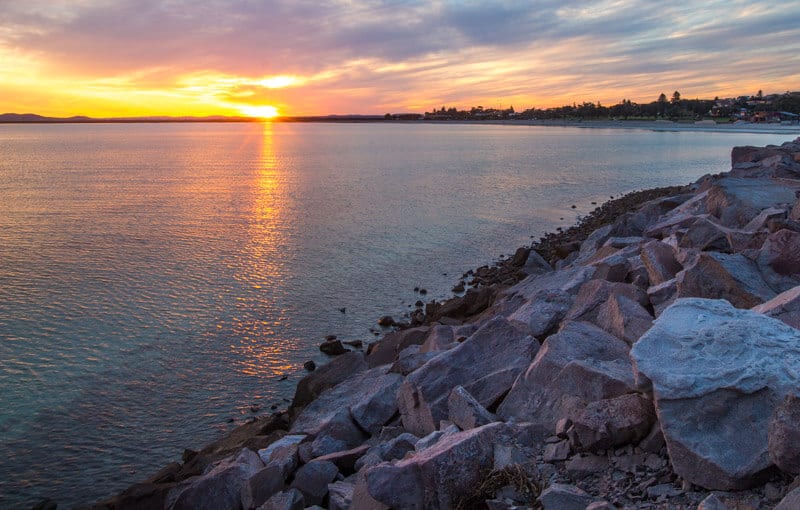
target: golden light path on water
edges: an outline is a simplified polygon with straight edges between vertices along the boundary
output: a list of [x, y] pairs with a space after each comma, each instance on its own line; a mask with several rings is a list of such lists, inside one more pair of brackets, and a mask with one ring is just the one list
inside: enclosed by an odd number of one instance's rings
[[[291, 221], [285, 208], [287, 188], [286, 168], [282, 167], [272, 122], [264, 122], [259, 163], [249, 184], [252, 200], [247, 243], [243, 248], [244, 262], [238, 266], [241, 272], [236, 275], [237, 280], [253, 289], [252, 297], [240, 297], [236, 308], [256, 307], [258, 312], [241, 314], [251, 319], [240, 321], [235, 318], [234, 331], [239, 341], [232, 344], [232, 348], [242, 350], [237, 357], [243, 374], [256, 376], [265, 374], [281, 375], [293, 370], [290, 351], [296, 339], [276, 335], [276, 330], [282, 326], [287, 319], [286, 311], [280, 302], [274, 302], [283, 293], [271, 293], [272, 302], [264, 302], [267, 298], [266, 289], [272, 286], [285, 285], [285, 257], [279, 255], [278, 251], [289, 249], [287, 239], [288, 225]], [[263, 338], [271, 338], [268, 343]]]

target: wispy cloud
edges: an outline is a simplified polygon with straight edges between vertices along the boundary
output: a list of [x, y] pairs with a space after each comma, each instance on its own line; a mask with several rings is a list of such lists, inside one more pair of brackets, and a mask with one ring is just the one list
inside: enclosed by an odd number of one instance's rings
[[[102, 91], [103, 107], [115, 104], [128, 112], [126, 95], [134, 90], [165, 98], [151, 103], [151, 107], [182, 107], [193, 112], [234, 112], [237, 104], [276, 103], [293, 113], [382, 112], [433, 106], [504, 102], [543, 106], [566, 100], [618, 101], [624, 97], [643, 100], [678, 87], [687, 96], [755, 92], [744, 87], [758, 86], [766, 92], [797, 88], [800, 65], [800, 5], [795, 1], [721, 1], [664, 3], [645, 0], [546, 0], [534, 3], [525, 1], [305, 0], [0, 0], [0, 98], [0, 109], [14, 109], [13, 101], [35, 103], [50, 95], [51, 106], [61, 94], [63, 104], [81, 108]], [[48, 80], [59, 83], [60, 89], [47, 86]], [[13, 87], [16, 95], [12, 101], [6, 92]], [[20, 89], [28, 90], [29, 98], [20, 97]]]

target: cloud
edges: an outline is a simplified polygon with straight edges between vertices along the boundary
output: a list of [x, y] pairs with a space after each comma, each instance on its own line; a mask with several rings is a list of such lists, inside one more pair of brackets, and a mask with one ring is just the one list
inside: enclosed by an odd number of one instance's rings
[[[187, 77], [203, 77], [210, 82], [194, 91], [226, 103], [299, 100], [325, 108], [404, 109], [427, 101], [468, 106], [464, 101], [522, 99], [532, 102], [564, 97], [595, 99], [603, 86], [609, 93], [651, 95], [656, 88], [690, 87], [699, 93], [714, 94], [737, 83], [764, 82], [765, 93], [772, 82], [786, 89], [800, 65], [800, 6], [796, 1], [722, 1], [665, 3], [642, 0], [546, 0], [534, 3], [525, 1], [307, 0], [29, 0], [24, 2], [0, 0], [0, 55], [28, 61], [36, 73], [97, 86], [166, 90], [172, 88], [188, 95]], [[292, 75], [298, 81], [286, 89], [271, 89], [259, 80]], [[0, 78], [11, 79], [14, 73], [0, 65]]]

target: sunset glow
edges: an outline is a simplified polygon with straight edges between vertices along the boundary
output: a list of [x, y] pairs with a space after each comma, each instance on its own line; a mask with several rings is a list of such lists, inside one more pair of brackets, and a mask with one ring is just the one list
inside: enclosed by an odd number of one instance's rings
[[266, 119], [271, 119], [277, 117], [279, 114], [278, 110], [273, 106], [266, 105], [262, 106], [246, 106], [240, 107], [241, 112], [245, 115], [251, 117]]
[[0, 112], [35, 113], [54, 116], [247, 115], [262, 117], [281, 115], [370, 114], [410, 111], [420, 112], [443, 106], [539, 108], [588, 101], [614, 104], [625, 98], [640, 102], [654, 101], [660, 94], [679, 90], [685, 98], [778, 93], [800, 89], [800, 5], [795, 1], [716, 0], [708, 2], [655, 3], [642, 0], [564, 1], [529, 4], [525, 2], [429, 2], [406, 0], [392, 3], [336, 0], [322, 4], [275, 0], [265, 3], [231, 3], [207, 1], [106, 0], [10, 0], [0, 8]]

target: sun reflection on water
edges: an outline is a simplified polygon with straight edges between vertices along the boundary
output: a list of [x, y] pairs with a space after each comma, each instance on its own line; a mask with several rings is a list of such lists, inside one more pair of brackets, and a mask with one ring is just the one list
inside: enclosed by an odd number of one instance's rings
[[295, 339], [289, 338], [285, 334], [288, 318], [287, 310], [281, 302], [285, 291], [287, 234], [290, 223], [285, 207], [287, 179], [278, 154], [275, 129], [272, 123], [263, 123], [259, 165], [254, 170], [250, 190], [252, 204], [249, 219], [247, 243], [242, 248], [243, 259], [236, 278], [248, 291], [237, 303], [237, 308], [243, 311], [239, 315], [247, 319], [233, 320], [234, 335], [239, 339], [235, 346], [242, 351], [237, 356], [241, 365], [240, 370], [247, 375], [266, 377], [283, 375], [294, 369], [290, 361], [292, 351], [295, 347]]

